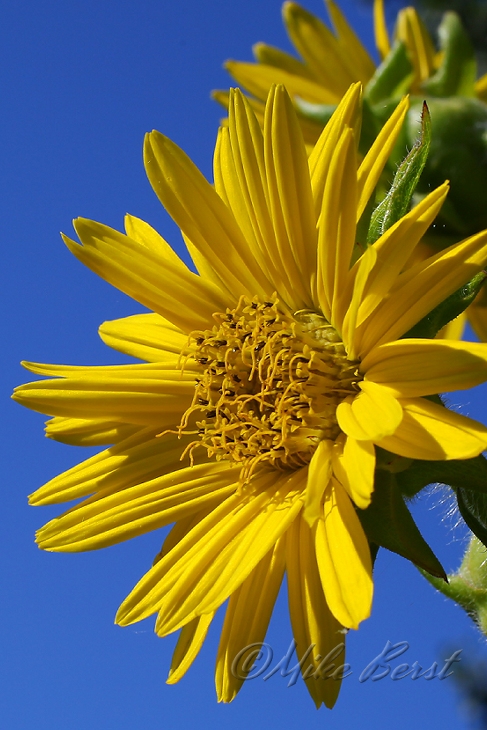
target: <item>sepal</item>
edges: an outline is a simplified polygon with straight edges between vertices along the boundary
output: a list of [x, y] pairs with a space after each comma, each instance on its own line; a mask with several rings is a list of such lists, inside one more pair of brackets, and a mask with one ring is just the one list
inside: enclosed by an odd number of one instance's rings
[[359, 518], [369, 541], [396, 553], [404, 557], [433, 575], [446, 580], [446, 573], [431, 549], [422, 536], [411, 515], [397, 486], [395, 474], [381, 470], [377, 470], [373, 497], [370, 506], [364, 510], [357, 510]]
[[487, 495], [487, 460], [482, 454], [473, 458], [461, 460], [454, 460], [428, 461], [416, 460], [411, 462], [408, 468], [396, 474], [397, 485], [403, 495], [407, 498], [411, 498], [428, 485], [436, 483], [446, 484], [455, 489], [463, 489], [483, 495]]
[[457, 96], [471, 97], [475, 96], [475, 83], [477, 72], [477, 67], [474, 49], [458, 15], [454, 12], [450, 11], [444, 14], [443, 19], [438, 29], [439, 44], [442, 54], [442, 62], [436, 73], [421, 86], [428, 93], [438, 97]]
[[441, 329], [467, 309], [467, 308], [475, 299], [482, 287], [487, 276], [487, 272], [481, 271], [466, 284], [451, 295], [405, 334], [403, 338], [434, 338]]
[[371, 105], [379, 104], [385, 100], [396, 99], [407, 93], [409, 87], [413, 76], [413, 69], [403, 42], [396, 42], [394, 46], [375, 72], [374, 75], [367, 85], [365, 91], [365, 97]]

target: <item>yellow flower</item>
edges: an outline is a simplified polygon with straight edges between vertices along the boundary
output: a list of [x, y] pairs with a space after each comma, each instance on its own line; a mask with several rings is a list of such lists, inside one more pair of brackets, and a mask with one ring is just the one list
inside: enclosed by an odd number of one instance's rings
[[[334, 33], [317, 17], [294, 2], [285, 2], [283, 6], [283, 19], [290, 39], [299, 55], [299, 59], [281, 50], [259, 42], [253, 47], [256, 63], [228, 61], [225, 66], [233, 78], [252, 95], [250, 102], [256, 114], [262, 119], [265, 100], [272, 83], [283, 83], [293, 98], [297, 97], [305, 102], [322, 105], [336, 105], [351, 84], [359, 81], [366, 85], [376, 73], [376, 65], [333, 0], [325, 0]], [[422, 83], [429, 79], [439, 69], [442, 54], [436, 52], [431, 37], [414, 7], [406, 7], [399, 11], [396, 23], [395, 38], [405, 44], [413, 69], [408, 88], [413, 93], [420, 93]], [[382, 61], [391, 52], [391, 45], [384, 16], [384, 0], [374, 0], [374, 22], [376, 46]], [[322, 125], [305, 116], [299, 116], [306, 143], [313, 146], [321, 131]], [[476, 81], [475, 90], [479, 99], [487, 100], [487, 74]], [[213, 96], [226, 107], [228, 103], [228, 92], [216, 91]]]
[[107, 345], [148, 362], [99, 368], [26, 364], [32, 372], [53, 377], [19, 387], [13, 397], [26, 406], [49, 415], [46, 435], [71, 444], [115, 444], [51, 481], [30, 497], [34, 505], [86, 498], [38, 531], [38, 545], [45, 550], [73, 552], [104, 547], [173, 523], [155, 563], [121, 605], [116, 620], [125, 626], [157, 612], [156, 631], [160, 637], [181, 629], [168, 681], [177, 682], [197, 655], [216, 610], [228, 600], [217, 660], [216, 679], [218, 699], [231, 702], [244, 681], [245, 671], [235, 671], [235, 659], [247, 646], [263, 640], [284, 573], [287, 577], [291, 620], [300, 659], [314, 646], [302, 669], [315, 704], [334, 705], [340, 684], [312, 675], [325, 656], [343, 641], [343, 627], [355, 628], [370, 614], [373, 588], [369, 547], [357, 513], [369, 506], [374, 486], [375, 446], [409, 459], [461, 459], [476, 456], [487, 447], [487, 428], [428, 399], [431, 394], [471, 387], [487, 379], [487, 345], [399, 338], [481, 269], [487, 257], [487, 233], [482, 233], [410, 267], [404, 267], [447, 195], [447, 184], [437, 188], [365, 250], [356, 245], [356, 227], [398, 135], [408, 104], [401, 101], [361, 164], [357, 165], [357, 132], [360, 125], [361, 89], [358, 83], [347, 92], [308, 160], [297, 117], [284, 87], [273, 87], [267, 100], [263, 132], [246, 99], [237, 91], [230, 95], [229, 127], [221, 128], [215, 152], [213, 187], [174, 143], [156, 131], [146, 136], [145, 163], [148, 177], [161, 202], [180, 227], [199, 274], [192, 273], [150, 225], [127, 215], [126, 234], [81, 218], [74, 223], [81, 245], [65, 237], [66, 246], [89, 268], [155, 312], [104, 323], [99, 332]]

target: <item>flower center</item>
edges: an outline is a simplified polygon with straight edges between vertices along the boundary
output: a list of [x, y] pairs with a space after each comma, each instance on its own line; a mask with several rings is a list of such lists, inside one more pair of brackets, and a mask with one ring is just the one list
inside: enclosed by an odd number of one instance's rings
[[183, 416], [179, 432], [186, 431], [190, 415], [202, 413], [196, 421], [199, 438], [187, 447], [190, 452], [197, 446], [206, 447], [209, 457], [233, 460], [241, 465], [243, 482], [249, 477], [259, 462], [266, 462], [279, 469], [296, 469], [308, 464], [321, 439], [335, 439], [340, 432], [336, 417], [336, 406], [348, 396], [357, 393], [359, 380], [358, 363], [347, 360], [345, 348], [336, 331], [322, 315], [309, 310], [287, 313], [276, 298], [266, 302], [241, 297], [236, 309], [213, 315], [217, 323], [212, 329], [192, 332], [191, 337], [194, 353], [191, 357], [203, 368], [202, 375], [197, 381], [193, 403]]

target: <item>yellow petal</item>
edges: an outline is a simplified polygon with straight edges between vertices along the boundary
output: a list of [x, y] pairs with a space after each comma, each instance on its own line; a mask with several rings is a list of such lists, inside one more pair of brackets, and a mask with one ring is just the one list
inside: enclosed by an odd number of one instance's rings
[[399, 275], [405, 266], [422, 237], [436, 217], [449, 191], [449, 183], [444, 183], [422, 199], [409, 213], [402, 217], [379, 238], [372, 247], [376, 251], [377, 257], [364, 289], [358, 321], [360, 325], [382, 301], [396, 283]]
[[[252, 256], [246, 241], [232, 214], [210, 184], [183, 151], [164, 135], [155, 131], [145, 137], [144, 158], [147, 175], [155, 191], [165, 208], [210, 266], [224, 290], [235, 296], [234, 292], [264, 295], [268, 288], [268, 283]], [[226, 256], [220, 256], [223, 249]]]
[[339, 439], [335, 445], [333, 457], [333, 473], [345, 488], [352, 501], [361, 509], [366, 509], [370, 503], [374, 487], [375, 457], [375, 445], [369, 441], [359, 441], [348, 435], [344, 441]]
[[465, 459], [475, 457], [487, 448], [487, 428], [475, 421], [425, 399], [403, 399], [401, 402], [404, 412], [403, 420], [394, 435], [384, 437], [377, 445], [406, 458], [433, 460]]
[[360, 138], [362, 85], [357, 83], [351, 86], [341, 100], [329, 121], [324, 128], [308, 159], [315, 210], [317, 221], [322, 209], [322, 199], [331, 161], [335, 153], [337, 145], [346, 127], [354, 129], [356, 141]]
[[138, 431], [140, 427], [130, 424], [123, 424], [103, 418], [95, 419], [79, 419], [67, 417], [55, 417], [46, 422], [46, 436], [59, 442], [79, 446], [97, 446], [111, 444], [121, 441]]
[[270, 91], [264, 124], [264, 147], [270, 207], [277, 246], [279, 253], [279, 263], [285, 269], [293, 291], [297, 308], [313, 308], [312, 292], [316, 278], [316, 229], [307, 156], [298, 122], [287, 92], [281, 85]]
[[481, 232], [409, 268], [399, 276], [390, 295], [383, 300], [364, 324], [364, 329], [359, 356], [363, 357], [371, 350], [373, 346], [398, 339], [426, 315], [480, 271], [487, 260], [487, 232]]
[[216, 287], [190, 271], [180, 262], [174, 263], [175, 256], [170, 258], [165, 254], [157, 254], [152, 247], [144, 245], [104, 225], [85, 219], [78, 218], [73, 223], [82, 245], [76, 243], [64, 235], [64, 241], [71, 252], [87, 266], [122, 291], [151, 309], [167, 317], [177, 326], [188, 332], [196, 328], [206, 315], [220, 310], [227, 304], [220, 291]]
[[322, 212], [319, 225], [318, 250], [318, 296], [321, 310], [338, 328], [342, 322], [336, 322], [336, 313], [337, 303], [341, 298], [351, 261], [352, 252], [355, 242], [356, 178], [355, 144], [352, 130], [346, 127], [339, 141], [332, 159], [324, 190]]
[[337, 5], [331, 0], [326, 0], [327, 8], [333, 25], [335, 29], [342, 58], [347, 66], [354, 81], [358, 80], [365, 84], [371, 79], [375, 71], [375, 65], [366, 49], [357, 36]]
[[[286, 2], [283, 7], [283, 17], [289, 35], [294, 45], [312, 72], [317, 82], [331, 94], [335, 96], [335, 102], [343, 95], [351, 83], [360, 79], [350, 72], [345, 56], [335, 36], [318, 18], [294, 2]], [[308, 101], [314, 100], [302, 95]]]
[[379, 180], [386, 163], [390, 156], [400, 134], [409, 105], [409, 100], [406, 96], [398, 105], [382, 128], [364, 158], [358, 171], [357, 178], [358, 201], [356, 215], [356, 220], [359, 220]]
[[221, 634], [216, 663], [215, 679], [218, 702], [230, 702], [234, 699], [248, 675], [256, 647], [260, 647], [265, 638], [267, 629], [284, 574], [284, 545], [281, 539], [275, 547], [264, 557], [241, 585], [230, 597]]
[[338, 102], [339, 94], [331, 89], [325, 87], [315, 81], [308, 79], [304, 77], [270, 65], [238, 62], [230, 60], [224, 64], [226, 69], [237, 82], [241, 86], [259, 99], [265, 100], [273, 84], [280, 84], [284, 85], [292, 97], [298, 96], [312, 103], [321, 104], [333, 104]]
[[322, 440], [319, 444], [312, 458], [309, 466], [303, 515], [304, 519], [311, 527], [321, 515], [321, 502], [323, 494], [328, 485], [329, 480], [332, 472], [332, 458], [333, 442], [328, 440]]
[[76, 552], [103, 548], [121, 542], [162, 527], [208, 507], [215, 507], [234, 492], [234, 475], [228, 463], [214, 463], [182, 468], [181, 461], [170, 472], [158, 477], [137, 483], [122, 489], [103, 491], [75, 506], [63, 515], [54, 519], [38, 531], [37, 541], [40, 548], [51, 551]]
[[139, 314], [123, 318], [104, 322], [99, 329], [99, 333], [103, 342], [114, 349], [130, 356], [139, 358], [148, 362], [158, 362], [177, 359], [181, 353], [185, 352], [188, 341], [188, 336], [168, 320], [157, 314]]
[[181, 416], [190, 405], [194, 394], [194, 373], [190, 371], [168, 370], [155, 364], [130, 366], [114, 366], [110, 368], [101, 368], [89, 375], [82, 373], [67, 377], [28, 383], [17, 388], [13, 395], [13, 399], [34, 410], [53, 416], [61, 416], [79, 418], [106, 418], [132, 424], [150, 425], [159, 424], [164, 431], [164, 425], [177, 423]]
[[341, 675], [335, 671], [345, 662], [344, 645], [344, 633], [341, 625], [331, 613], [326, 601], [316, 559], [315, 546], [312, 533], [304, 519], [298, 517], [286, 533], [286, 560], [289, 608], [293, 635], [296, 646], [296, 652], [307, 688], [317, 707], [323, 703], [330, 708], [334, 705], [339, 692]]
[[325, 495], [323, 518], [318, 521], [315, 528], [315, 540], [317, 561], [324, 592], [331, 612], [340, 623], [349, 628], [358, 628], [359, 623], [370, 615], [373, 591], [371, 558], [368, 543], [353, 506], [344, 488], [333, 479]]
[[95, 455], [57, 476], [35, 492], [29, 498], [29, 502], [34, 505], [61, 503], [89, 495], [99, 488], [106, 488], [113, 484], [115, 489], [123, 488], [129, 483], [134, 471], [137, 478], [151, 478], [155, 475], [153, 458], [157, 456], [157, 474], [163, 473], [166, 466], [176, 464], [180, 455], [180, 445], [176, 434], [167, 434], [167, 449], [161, 450], [160, 446], [161, 442], [160, 438], [156, 438], [159, 429], [149, 428], [143, 429], [139, 427], [136, 433], [113, 446]]
[[448, 340], [427, 340], [410, 338], [382, 345], [370, 352], [362, 362], [361, 368], [366, 374], [366, 379], [385, 385], [398, 397], [415, 397], [470, 388], [487, 381], [487, 344], [471, 343]]
[[384, 0], [374, 0], [374, 20], [375, 42], [377, 48], [380, 54], [382, 60], [390, 53], [390, 44], [384, 10]]
[[188, 670], [199, 652], [206, 637], [210, 625], [214, 617], [214, 613], [210, 613], [196, 618], [188, 624], [182, 629], [172, 658], [170, 670], [166, 682], [168, 684], [175, 684], [181, 679]]
[[367, 381], [361, 381], [361, 393], [350, 402], [344, 401], [338, 405], [336, 413], [338, 423], [342, 431], [358, 441], [370, 441], [377, 443], [385, 436], [395, 432], [402, 419], [402, 410], [401, 406], [395, 397], [391, 395], [386, 387]]

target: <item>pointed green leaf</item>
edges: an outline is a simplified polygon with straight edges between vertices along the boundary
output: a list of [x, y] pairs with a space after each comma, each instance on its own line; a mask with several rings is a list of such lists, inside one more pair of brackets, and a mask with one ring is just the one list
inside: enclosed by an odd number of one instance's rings
[[449, 485], [453, 488], [463, 488], [483, 494], [487, 494], [487, 459], [482, 455], [473, 458], [462, 460], [438, 461], [429, 461], [415, 460], [407, 469], [396, 474], [397, 483], [400, 490], [406, 497], [412, 497], [428, 485], [437, 483]]
[[368, 245], [374, 243], [382, 234], [402, 217], [407, 211], [420, 176], [426, 162], [431, 140], [431, 122], [428, 107], [424, 101], [421, 118], [421, 129], [418, 137], [412, 149], [400, 165], [395, 175], [390, 190], [374, 212], [371, 218], [367, 240]]
[[487, 547], [487, 495], [479, 492], [464, 488], [457, 489], [457, 499], [460, 512], [467, 525], [470, 529], [483, 544]]
[[422, 536], [411, 515], [397, 486], [395, 475], [389, 472], [377, 470], [373, 498], [370, 506], [364, 510], [358, 510], [358, 514], [369, 541], [395, 552], [436, 576], [446, 579], [445, 571], [436, 557]]
[[466, 32], [463, 27], [459, 17], [455, 12], [450, 11], [445, 13], [438, 29], [440, 47], [443, 53], [442, 63], [436, 74], [424, 83], [425, 90], [430, 94], [441, 97], [454, 96], [475, 96], [475, 83], [477, 71], [474, 49]]
[[403, 338], [434, 338], [439, 331], [446, 325], [458, 316], [474, 301], [482, 286], [487, 276], [486, 272], [480, 272], [469, 282], [454, 293], [438, 306], [404, 335]]

